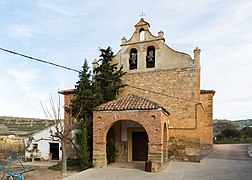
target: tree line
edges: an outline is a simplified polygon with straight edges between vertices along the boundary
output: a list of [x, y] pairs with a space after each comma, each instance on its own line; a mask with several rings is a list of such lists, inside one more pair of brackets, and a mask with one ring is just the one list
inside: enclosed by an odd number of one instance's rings
[[231, 121], [218, 121], [214, 123], [214, 130], [216, 133], [214, 138], [214, 142], [217, 143], [251, 143], [252, 141], [252, 127], [244, 127], [240, 128], [239, 124]]

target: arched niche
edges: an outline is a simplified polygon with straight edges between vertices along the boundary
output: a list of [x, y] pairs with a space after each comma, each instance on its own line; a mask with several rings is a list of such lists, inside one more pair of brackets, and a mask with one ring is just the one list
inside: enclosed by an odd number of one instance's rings
[[138, 52], [136, 48], [132, 48], [130, 51], [129, 66], [129, 68], [130, 70], [137, 69], [138, 59]]
[[155, 61], [156, 57], [154, 56], [156, 56], [155, 47], [153, 46], [148, 46], [147, 50], [146, 59], [146, 68], [154, 68], [155, 66]]

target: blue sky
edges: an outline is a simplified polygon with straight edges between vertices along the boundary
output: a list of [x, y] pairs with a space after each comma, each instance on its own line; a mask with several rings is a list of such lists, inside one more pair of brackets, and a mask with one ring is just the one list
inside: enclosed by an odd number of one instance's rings
[[[214, 89], [216, 93], [214, 97], [214, 118], [231, 120], [252, 118], [252, 61], [251, 57], [252, 43], [252, 1], [248, 0], [239, 1], [235, 0], [186, 0], [182, 1], [162, 0], [141, 0], [137, 1], [127, 0], [87, 0], [83, 1], [79, 0], [72, 1], [68, 0], [0, 0], [0, 47], [4, 48], [80, 70], [85, 57], [90, 64], [95, 58], [99, 58], [99, 47], [105, 48], [110, 45], [115, 53], [120, 49], [121, 38], [125, 36], [129, 40], [134, 30], [134, 25], [139, 21], [141, 12], [146, 13], [145, 20], [149, 22], [152, 34], [157, 35], [158, 31], [163, 30], [167, 45], [176, 50], [185, 52], [193, 56], [193, 50], [198, 46], [201, 50], [201, 89]], [[48, 99], [51, 93], [57, 100], [57, 90], [73, 88], [78, 78], [78, 73], [69, 71], [33, 61], [14, 55], [0, 51], [0, 115], [11, 116], [44, 118], [45, 117], [39, 102], [41, 100], [45, 106], [49, 106]]]

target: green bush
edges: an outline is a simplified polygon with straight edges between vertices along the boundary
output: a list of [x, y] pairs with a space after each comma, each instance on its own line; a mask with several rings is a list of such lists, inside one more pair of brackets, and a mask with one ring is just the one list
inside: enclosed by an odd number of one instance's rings
[[107, 162], [110, 163], [114, 163], [116, 158], [116, 150], [115, 146], [114, 133], [112, 128], [111, 127], [107, 134], [107, 143], [106, 147], [107, 151], [106, 149], [107, 153]]
[[114, 143], [110, 140], [107, 142], [107, 159], [108, 163], [114, 163], [115, 161], [116, 155], [116, 151]]

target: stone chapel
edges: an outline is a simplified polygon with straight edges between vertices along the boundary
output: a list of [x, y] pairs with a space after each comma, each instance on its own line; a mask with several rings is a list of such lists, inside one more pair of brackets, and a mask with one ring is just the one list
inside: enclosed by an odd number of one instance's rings
[[[123, 78], [123, 82], [128, 85], [122, 89], [117, 99], [113, 101], [98, 106], [94, 112], [93, 123], [93, 160], [96, 167], [107, 167], [106, 150], [106, 138], [109, 130], [113, 128], [116, 151], [116, 162], [147, 161], [152, 161], [152, 172], [160, 172], [169, 160], [200, 162], [200, 149], [212, 147], [213, 143], [213, 128], [212, 124], [213, 104], [213, 98], [215, 91], [211, 90], [200, 90], [200, 49], [196, 48], [193, 52], [194, 54], [193, 58], [188, 54], [174, 50], [165, 43], [164, 33], [161, 30], [155, 37], [150, 31], [150, 24], [141, 18], [139, 22], [135, 25], [135, 29], [131, 38], [127, 40], [124, 36], [121, 41], [121, 48], [112, 61], [120, 66], [123, 65], [123, 69], [126, 73]], [[71, 99], [74, 98], [74, 90], [67, 90], [60, 92], [64, 95], [65, 101], [65, 106], [69, 106]], [[70, 118], [65, 112], [65, 124], [70, 123]], [[93, 68], [99, 66], [98, 61], [93, 61]]]

